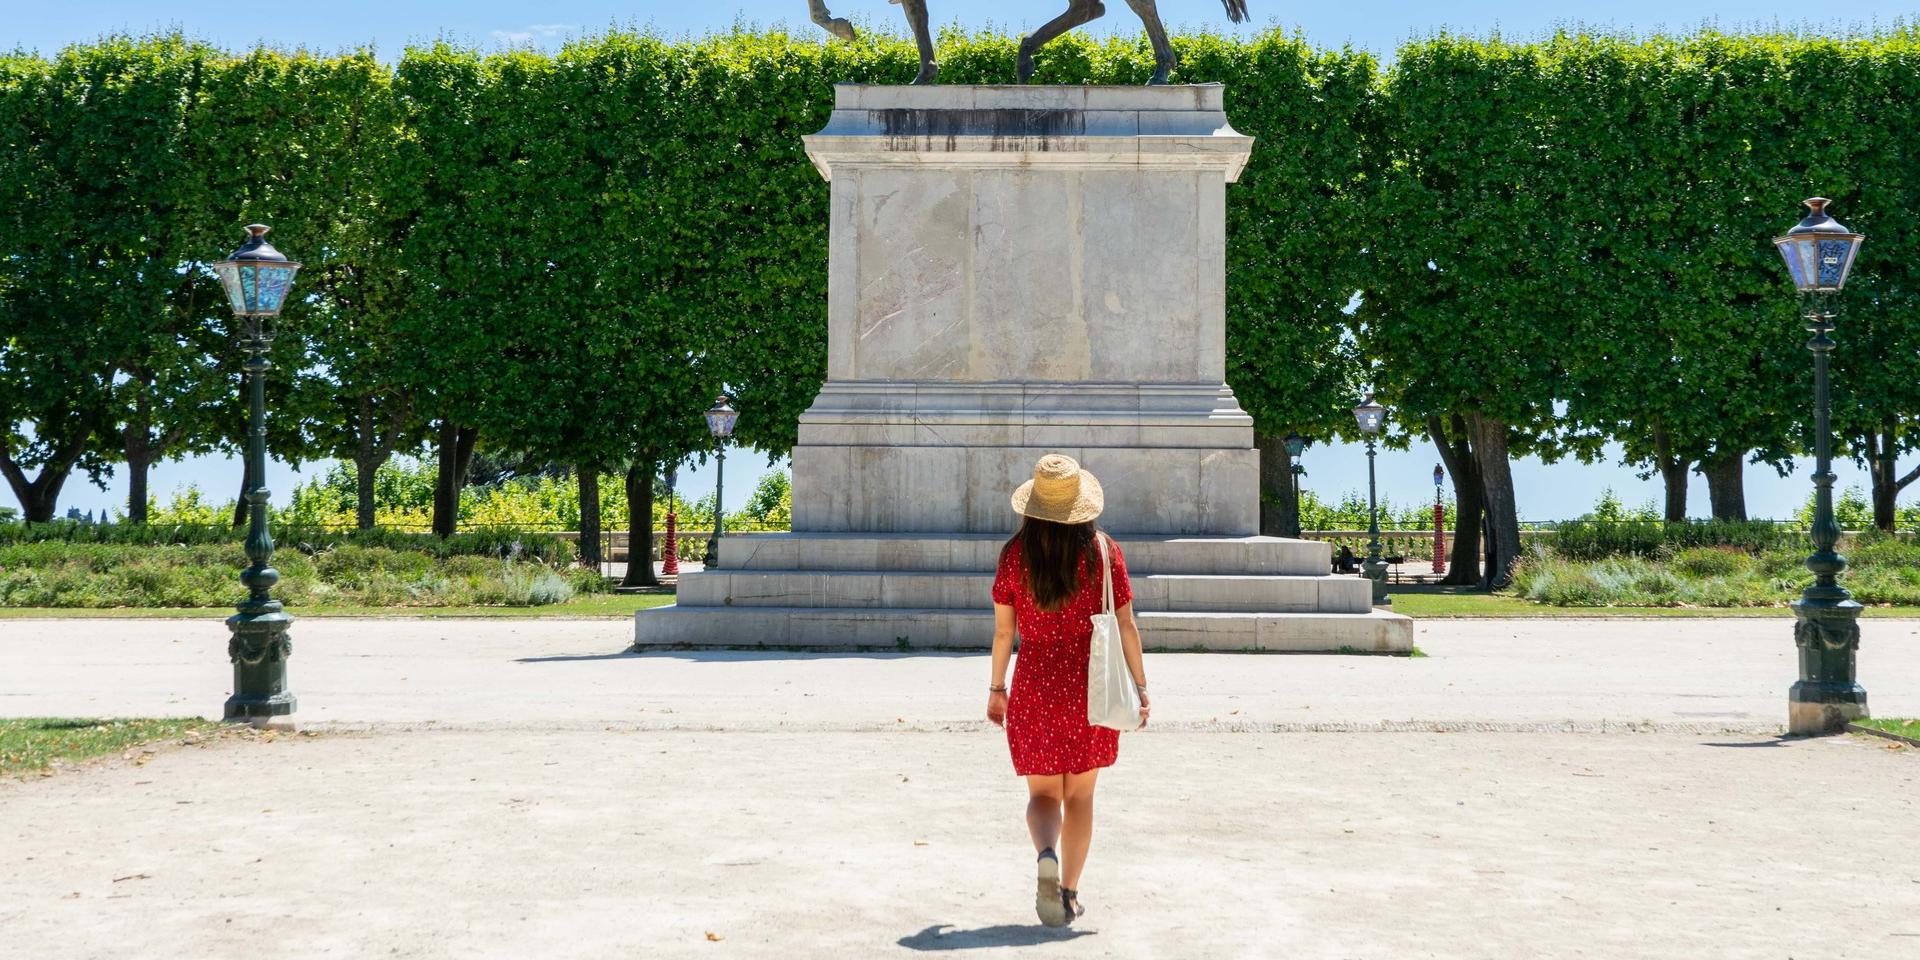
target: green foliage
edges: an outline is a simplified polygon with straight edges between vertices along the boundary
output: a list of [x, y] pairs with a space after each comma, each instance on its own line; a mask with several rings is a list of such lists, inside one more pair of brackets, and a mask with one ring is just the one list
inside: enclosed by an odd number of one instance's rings
[[[275, 593], [292, 607], [367, 606], [426, 607], [459, 606], [521, 606], [563, 603], [582, 593], [605, 592], [605, 582], [594, 572], [562, 570], [538, 559], [468, 541], [465, 554], [434, 554], [403, 544], [400, 549], [345, 543], [311, 551], [292, 550], [275, 553], [274, 564], [283, 577]], [[0, 606], [85, 608], [210, 607], [232, 604], [244, 594], [236, 573], [246, 562], [239, 543], [161, 546], [45, 541], [0, 546]]]
[[1648, 501], [1636, 507], [1629, 507], [1622, 502], [1611, 488], [1605, 488], [1593, 511], [1582, 516], [1578, 519], [1602, 523], [1617, 523], [1625, 521], [1646, 522], [1659, 521], [1662, 514], [1655, 503]]
[[[742, 444], [776, 455], [788, 449], [825, 372], [827, 187], [806, 159], [801, 138], [825, 123], [835, 82], [904, 83], [917, 59], [901, 37], [736, 32], [678, 40], [616, 32], [573, 42], [557, 54], [418, 45], [387, 66], [369, 52], [218, 51], [174, 35], [108, 38], [54, 55], [0, 54], [0, 469], [34, 520], [48, 519], [66, 475], [240, 442], [232, 326], [205, 269], [252, 219], [274, 224], [276, 242], [308, 263], [274, 351], [271, 447], [284, 457], [338, 457], [367, 469], [415, 450], [443, 422], [476, 429], [483, 446], [620, 478], [629, 462], [665, 466], [710, 452], [699, 414], [723, 388], [735, 394]], [[1363, 52], [1318, 50], [1289, 34], [1176, 36], [1182, 82], [1224, 82], [1229, 117], [1258, 143], [1240, 182], [1227, 191], [1227, 378], [1262, 434], [1340, 435], [1360, 384], [1375, 383], [1409, 434], [1435, 416], [1486, 425], [1521, 452], [1592, 458], [1611, 439], [1642, 467], [1750, 452], [1767, 461], [1804, 450], [1809, 362], [1784, 276], [1766, 243], [1816, 191], [1869, 238], [1842, 306], [1834, 417], [1847, 453], [1896, 457], [1920, 445], [1920, 380], [1909, 361], [1920, 349], [1920, 234], [1911, 131], [1920, 125], [1920, 31], [1901, 29], [1857, 38], [1700, 33], [1638, 40], [1566, 34], [1532, 44], [1446, 35], [1408, 42], [1385, 69]], [[1077, 34], [1041, 51], [1039, 83], [1139, 83], [1154, 66], [1144, 38]], [[574, 525], [579, 513], [557, 479], [460, 496], [462, 522]], [[1009, 82], [1017, 37], [947, 31], [942, 56], [945, 82]], [[315, 526], [351, 518], [358, 493], [335, 478], [294, 507], [293, 518]], [[424, 525], [430, 502], [390, 488], [380, 523]], [[603, 514], [620, 516], [625, 484], [601, 480]], [[1594, 521], [1641, 519], [1641, 510], [1602, 507]], [[1425, 525], [1424, 509], [1408, 507], [1389, 522]], [[779, 522], [770, 501], [754, 506], [756, 522]]]
[[790, 526], [792, 510], [792, 492], [790, 478], [784, 471], [774, 471], [763, 476], [740, 514], [743, 519], [762, 527], [774, 528]]
[[[1804, 567], [1804, 550], [1776, 548], [1758, 556], [1722, 548], [1694, 548], [1679, 552], [1670, 562], [1629, 555], [1583, 561], [1566, 559], [1549, 552], [1535, 552], [1517, 566], [1511, 593], [1531, 601], [1558, 606], [1662, 607], [1667, 606], [1724, 607], [1782, 606], [1795, 599], [1812, 578]], [[1920, 543], [1886, 539], [1854, 553], [1842, 581], [1860, 602], [1871, 605], [1920, 605]]]
[[1764, 521], [1708, 521], [1671, 523], [1635, 520], [1612, 522], [1582, 520], [1558, 524], [1547, 537], [1546, 546], [1558, 557], [1576, 561], [1592, 561], [1615, 557], [1666, 558], [1690, 548], [1731, 547], [1753, 553], [1803, 544], [1807, 536], [1800, 528]]
[[197, 718], [147, 719], [143, 718], [89, 719], [66, 718], [0, 718], [0, 776], [43, 770], [60, 762], [73, 762], [120, 753], [142, 744], [185, 737], [191, 739], [220, 729], [218, 722]]
[[[1364, 491], [1347, 491], [1338, 502], [1324, 501], [1314, 491], [1302, 489], [1300, 493], [1301, 526], [1303, 530], [1366, 530], [1369, 525], [1369, 505]], [[1384, 497], [1378, 500], [1379, 522], [1383, 530], [1432, 530], [1433, 522], [1433, 504], [1397, 505]], [[1455, 505], [1450, 501], [1443, 504], [1445, 521], [1450, 530], [1455, 518]]]
[[[350, 527], [319, 528], [287, 525], [272, 529], [281, 550], [275, 553], [275, 566], [283, 566], [282, 558], [291, 552], [311, 553], [346, 545], [410, 552], [436, 558], [475, 556], [519, 560], [559, 567], [572, 563], [577, 553], [572, 543], [549, 534], [513, 529], [477, 529], [442, 538], [425, 533], [382, 528], [359, 530]], [[0, 547], [36, 544], [91, 544], [135, 547], [241, 545], [245, 531], [223, 523], [91, 524], [69, 521], [45, 523], [0, 523]]]
[[[1843, 530], [1859, 530], [1872, 528], [1872, 507], [1865, 492], [1857, 487], [1848, 487], [1833, 498], [1833, 509], [1835, 518]], [[1810, 491], [1798, 512], [1799, 522], [1804, 526], [1810, 526], [1815, 512], [1815, 493]], [[1914, 504], [1898, 514], [1900, 526], [1920, 526], [1920, 504]]]

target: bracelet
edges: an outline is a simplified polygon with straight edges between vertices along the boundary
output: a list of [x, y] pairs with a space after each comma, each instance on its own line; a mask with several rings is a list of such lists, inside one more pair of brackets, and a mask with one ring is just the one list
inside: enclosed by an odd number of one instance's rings
[[1003, 693], [1007, 692], [1008, 688], [1004, 685], [990, 685], [989, 689], [990, 692]]

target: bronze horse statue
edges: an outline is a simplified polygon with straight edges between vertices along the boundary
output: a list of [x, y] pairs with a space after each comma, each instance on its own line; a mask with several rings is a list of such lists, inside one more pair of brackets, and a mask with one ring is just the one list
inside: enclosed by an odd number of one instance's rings
[[[1103, 0], [1068, 0], [1069, 8], [1024, 39], [1019, 47], [1018, 82], [1027, 83], [1035, 70], [1033, 53], [1059, 35], [1102, 16], [1105, 12]], [[1155, 53], [1156, 69], [1149, 83], [1156, 85], [1165, 84], [1178, 62], [1158, 14], [1156, 0], [1127, 0], [1128, 4], [1141, 19]], [[926, 0], [890, 0], [902, 6], [917, 42], [922, 64], [914, 84], [933, 84], [938, 71], [933, 43], [930, 35]], [[832, 34], [846, 40], [855, 39], [855, 31], [848, 19], [832, 17], [824, 0], [809, 0], [811, 19]], [[1229, 20], [1238, 23], [1247, 19], [1246, 0], [1222, 0]]]

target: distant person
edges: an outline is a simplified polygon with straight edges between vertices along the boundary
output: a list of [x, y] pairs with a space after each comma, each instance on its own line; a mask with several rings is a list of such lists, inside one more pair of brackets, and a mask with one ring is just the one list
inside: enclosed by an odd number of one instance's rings
[[[1100, 559], [1103, 540], [1108, 554], [1113, 600], [1128, 670], [1139, 695], [1141, 726], [1147, 722], [1149, 711], [1140, 639], [1133, 614], [1130, 587], [1121, 550], [1093, 524], [1103, 507], [1102, 486], [1069, 457], [1051, 454], [1039, 459], [1032, 479], [1013, 492], [1012, 505], [1026, 519], [1002, 551], [992, 592], [995, 620], [987, 717], [1005, 729], [1015, 774], [1026, 778], [1029, 796], [1025, 820], [1038, 855], [1036, 911], [1043, 925], [1061, 927], [1084, 913], [1077, 896], [1092, 837], [1093, 801], [1098, 771], [1117, 760], [1118, 731], [1088, 723], [1088, 665], [1093, 616], [1106, 607]], [[1020, 640], [1018, 668], [1010, 692], [1006, 678], [1016, 632]]]
[[1333, 562], [1333, 573], [1356, 573], [1360, 568], [1356, 557], [1348, 546], [1342, 545], [1337, 556]]

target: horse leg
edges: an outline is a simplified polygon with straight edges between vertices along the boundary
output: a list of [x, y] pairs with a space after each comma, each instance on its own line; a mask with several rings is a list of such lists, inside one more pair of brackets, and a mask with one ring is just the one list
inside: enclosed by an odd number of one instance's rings
[[851, 41], [857, 36], [855, 30], [847, 19], [833, 17], [826, 7], [825, 0], [809, 0], [810, 13], [812, 21], [840, 39]]
[[1101, 0], [1070, 0], [1068, 10], [1042, 26], [1022, 41], [1019, 49], [1018, 70], [1018, 81], [1023, 84], [1029, 81], [1036, 68], [1033, 58], [1033, 53], [1050, 41], [1069, 30], [1098, 18], [1104, 14], [1105, 8]]
[[1140, 18], [1151, 42], [1156, 58], [1156, 70], [1149, 81], [1149, 85], [1163, 85], [1168, 82], [1169, 74], [1178, 66], [1178, 59], [1170, 44], [1158, 13], [1156, 0], [1128, 0], [1129, 5]]
[[929, 29], [929, 17], [925, 0], [894, 0], [903, 6], [903, 11], [915, 36], [922, 64], [913, 83], [917, 85], [925, 85], [934, 83], [938, 71], [934, 46]]

